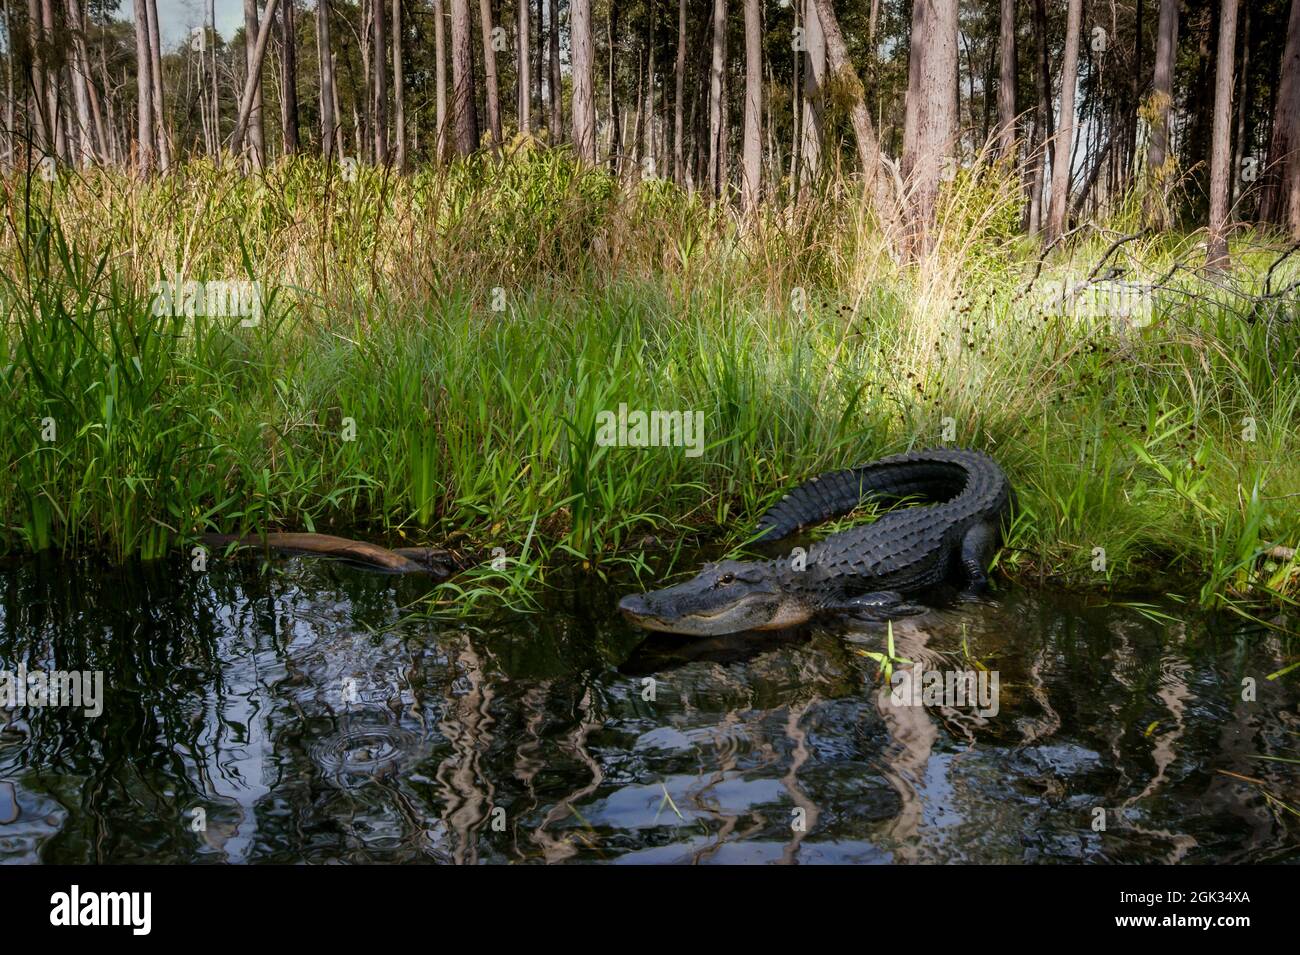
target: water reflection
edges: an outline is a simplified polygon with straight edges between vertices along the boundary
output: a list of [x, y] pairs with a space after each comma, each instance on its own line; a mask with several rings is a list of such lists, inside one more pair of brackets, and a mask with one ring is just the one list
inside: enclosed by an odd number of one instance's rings
[[[930, 670], [984, 665], [1000, 672], [1000, 711], [984, 718], [961, 706], [892, 706], [873, 660], [854, 651], [883, 649], [885, 633], [875, 624], [688, 642], [632, 631], [610, 613], [616, 593], [589, 582], [560, 591], [547, 613], [469, 628], [402, 620], [424, 585], [302, 559], [275, 563], [217, 561], [205, 575], [175, 564], [122, 568], [34, 561], [0, 566], [0, 670], [103, 670], [104, 714], [96, 720], [63, 708], [0, 709], [0, 861], [107, 862], [830, 862], [1274, 861], [1299, 858], [1296, 819], [1265, 798], [1263, 788], [1296, 802], [1296, 765], [1260, 756], [1296, 758], [1300, 728], [1294, 678], [1264, 680], [1297, 652], [1284, 637], [1222, 629], [1195, 619], [1159, 624], [1123, 608], [1090, 607], [1081, 599], [1019, 593], [894, 622], [896, 654]], [[1257, 700], [1241, 698], [1245, 678], [1256, 680]]]

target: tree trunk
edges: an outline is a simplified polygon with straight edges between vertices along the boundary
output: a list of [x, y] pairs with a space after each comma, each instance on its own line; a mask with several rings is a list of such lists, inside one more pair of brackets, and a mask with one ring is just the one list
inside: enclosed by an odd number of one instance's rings
[[1028, 229], [1031, 234], [1038, 234], [1042, 231], [1047, 173], [1055, 156], [1055, 130], [1052, 111], [1050, 55], [1046, 6], [1045, 0], [1034, 0], [1033, 23], [1037, 53], [1037, 65], [1035, 71], [1035, 85], [1038, 104], [1035, 114], [1035, 128], [1038, 134], [1038, 144], [1032, 157], [1033, 169], [1030, 179], [1030, 194], [1028, 216]]
[[436, 132], [435, 143], [436, 156], [439, 162], [445, 161], [447, 154], [447, 107], [445, 14], [443, 0], [434, 0], [435, 36], [435, 105]]
[[999, 42], [1000, 73], [997, 99], [998, 119], [998, 148], [1001, 156], [1010, 158], [1014, 149], [1016, 137], [1016, 89], [1017, 67], [1016, 32], [1016, 0], [1001, 0]]
[[372, 0], [372, 11], [374, 28], [372, 36], [372, 68], [373, 74], [372, 127], [375, 162], [380, 165], [386, 165], [389, 160], [387, 97], [387, 54], [388, 42], [387, 15], [385, 0]]
[[299, 112], [297, 92], [296, 19], [294, 0], [282, 0], [280, 15], [281, 24], [282, 60], [281, 95], [282, 133], [285, 154], [295, 154], [300, 150], [299, 127]]
[[66, 0], [66, 13], [72, 34], [72, 57], [71, 80], [77, 119], [77, 160], [82, 167], [90, 165], [95, 159], [90, 111], [89, 82], [89, 67], [82, 29], [83, 24], [78, 0]]
[[616, 57], [617, 51], [616, 39], [618, 30], [619, 0], [610, 0], [610, 10], [607, 25], [608, 69], [608, 85], [610, 120], [610, 145], [608, 159], [611, 172], [618, 176], [623, 136], [617, 89]]
[[147, 0], [147, 13], [150, 41], [151, 71], [153, 86], [153, 105], [156, 142], [159, 168], [161, 172], [167, 172], [170, 166], [170, 151], [166, 124], [159, 27], [156, 0]]
[[[129, 139], [129, 130], [122, 128], [120, 139], [114, 102], [113, 89], [109, 82], [107, 63], [106, 43], [101, 41], [99, 45], [101, 82], [105, 91], [106, 130], [108, 134], [108, 148], [110, 157], [114, 163], [119, 164], [125, 159], [126, 143]], [[127, 82], [124, 69], [122, 88], [126, 86]]]
[[486, 102], [488, 123], [493, 153], [499, 156], [502, 139], [502, 128], [500, 112], [499, 81], [495, 48], [493, 44], [494, 24], [490, 0], [480, 0], [479, 7], [486, 93]]
[[[648, 43], [649, 47], [645, 96], [645, 152], [650, 158], [651, 175], [658, 175], [655, 132], [656, 128], [655, 96], [656, 50], [655, 20], [656, 3], [651, 0], [649, 10], [648, 33]], [[637, 148], [641, 148], [640, 139]]]
[[[542, 9], [545, 0], [537, 0], [536, 17], [531, 27], [534, 44], [534, 54], [530, 59], [530, 74], [532, 78], [533, 102], [536, 118], [533, 122], [534, 131], [543, 123], [545, 116], [545, 106], [543, 98], [543, 77], [546, 71], [546, 53]], [[525, 4], [529, 4], [532, 0], [524, 0]], [[529, 6], [530, 16], [532, 11]]]
[[[219, 77], [217, 68], [216, 49], [217, 32], [215, 18], [215, 0], [208, 0], [208, 23], [211, 41], [208, 46], [208, 60], [210, 89], [209, 90], [213, 130], [214, 148], [213, 157], [215, 160], [222, 148], [220, 100], [219, 91]], [[326, 0], [319, 0], [319, 4], [324, 4]], [[101, 43], [101, 55], [103, 50]]]
[[336, 108], [334, 66], [332, 57], [329, 24], [329, 0], [317, 0], [316, 15], [316, 29], [320, 93], [319, 106], [321, 117], [321, 155], [328, 161], [334, 154], [338, 119]]
[[135, 21], [137, 90], [137, 167], [141, 176], [147, 176], [154, 164], [154, 141], [152, 64], [148, 27], [147, 0], [134, 0], [133, 8]]
[[246, 134], [252, 155], [252, 161], [254, 168], [260, 169], [264, 167], [265, 155], [262, 110], [262, 94], [260, 80], [260, 66], [255, 70], [253, 63], [255, 55], [256, 39], [260, 32], [256, 0], [243, 0], [243, 5], [245, 32], [245, 63], [248, 76], [257, 75], [259, 81], [255, 84], [248, 128]]
[[356, 152], [358, 161], [365, 159], [374, 161], [374, 124], [373, 120], [374, 100], [373, 88], [374, 84], [373, 63], [374, 4], [383, 0], [359, 0], [361, 31], [358, 39], [362, 75], [360, 85], [352, 74], [352, 57], [348, 55], [345, 41], [344, 50], [353, 92], [353, 106], [354, 120], [360, 118], [356, 125], [358, 137]]
[[243, 147], [246, 136], [251, 138], [253, 126], [252, 119], [260, 96], [261, 80], [261, 73], [272, 25], [274, 21], [278, 0], [268, 0], [249, 60], [249, 69], [244, 90], [241, 96], [231, 147], [232, 154], [238, 155]]
[[1144, 198], [1145, 219], [1150, 228], [1165, 229], [1165, 203], [1162, 195], [1172, 169], [1168, 161], [1169, 118], [1172, 103], [1174, 64], [1177, 48], [1179, 0], [1161, 0], [1158, 18], [1156, 51], [1150, 107], [1152, 115], [1152, 125], [1147, 159], [1149, 192]]
[[1124, 165], [1122, 180], [1117, 177], [1117, 182], [1121, 182], [1126, 191], [1132, 183], [1137, 150], [1138, 122], [1138, 107], [1141, 100], [1141, 91], [1143, 78], [1144, 48], [1144, 27], [1145, 9], [1144, 0], [1136, 0], [1135, 19], [1135, 52], [1129, 104], [1127, 140], [1124, 145], [1123, 161]]
[[558, 4], [558, 0], [548, 0], [548, 43], [550, 107], [549, 120], [549, 141], [553, 146], [564, 142], [563, 104], [559, 38], [560, 34]]
[[476, 150], [479, 142], [479, 130], [476, 110], [472, 54], [471, 19], [469, 0], [452, 0], [452, 109], [454, 117], [456, 148], [459, 155], [468, 156]]
[[407, 160], [405, 110], [405, 86], [403, 48], [403, 23], [401, 7], [401, 0], [392, 0], [392, 47], [393, 69], [395, 161], [399, 172], [406, 172], [408, 165]]
[[517, 113], [519, 133], [526, 135], [531, 135], [531, 83], [530, 10], [528, 0], [516, 0], [517, 12]]
[[[6, 89], [4, 146], [5, 152], [4, 168], [7, 171], [12, 169], [15, 161], [15, 107], [14, 50], [11, 46], [5, 59], [6, 71]], [[11, 44], [14, 36], [10, 11], [10, 0], [0, 0], [3, 6], [4, 35]]]
[[1249, 86], [1248, 81], [1250, 69], [1250, 4], [1247, 0], [1241, 10], [1242, 23], [1239, 32], [1238, 44], [1241, 50], [1240, 65], [1237, 71], [1238, 81], [1236, 96], [1236, 115], [1233, 139], [1233, 155], [1231, 164], [1232, 174], [1230, 178], [1231, 187], [1230, 201], [1235, 205], [1243, 190], [1243, 162], [1247, 146], [1248, 134], [1247, 120], [1249, 111]]
[[591, 13], [591, 0], [570, 0], [570, 19], [572, 67], [572, 114], [573, 138], [579, 160], [588, 166], [594, 166], [596, 161], [595, 134], [595, 117], [593, 93], [593, 51]]
[[678, 0], [678, 17], [677, 46], [674, 76], [675, 88], [674, 105], [673, 176], [675, 182], [679, 187], [685, 185], [684, 153], [684, 108], [683, 97], [687, 46], [686, 31], [686, 0]]
[[746, 78], [744, 93], [741, 199], [742, 210], [747, 215], [753, 215], [757, 210], [761, 192], [761, 171], [762, 59], [761, 12], [759, 0], [744, 0]]
[[722, 151], [722, 140], [725, 118], [722, 113], [723, 104], [722, 93], [726, 54], [727, 0], [714, 0], [713, 11], [712, 54], [710, 74], [709, 113], [709, 157], [708, 178], [711, 197], [716, 199], [721, 196], [725, 175], [725, 161]]
[[[45, 88], [45, 73], [42, 52], [43, 47], [39, 0], [27, 0], [27, 22], [26, 27], [29, 74], [28, 83], [31, 94], [27, 112], [29, 119], [34, 119], [34, 140], [37, 152], [47, 153], [51, 150], [53, 141], [49, 125], [48, 105]], [[138, 35], [143, 28], [146, 47], [146, 55], [143, 61], [146, 65], [146, 75], [149, 60], [147, 54], [147, 17], [142, 11], [136, 25]]]
[[1229, 209], [1229, 190], [1233, 80], [1235, 58], [1238, 0], [1221, 0], [1216, 76], [1211, 164], [1210, 215], [1207, 249], [1207, 268], [1219, 270], [1228, 268], [1227, 224]]
[[1268, 156], [1260, 209], [1260, 219], [1287, 228], [1293, 238], [1300, 239], [1300, 0], [1292, 0], [1285, 46], [1280, 70]]
[[826, 77], [827, 50], [825, 37], [817, 11], [814, 0], [806, 0], [804, 10], [804, 45], [806, 53], [806, 68], [804, 73], [800, 152], [802, 157], [802, 177], [808, 184], [813, 182], [819, 177], [823, 142], [823, 90]]
[[1082, 0], [1069, 0], [1066, 34], [1066, 42], [1062, 72], [1060, 117], [1055, 138], [1051, 188], [1051, 201], [1045, 238], [1049, 243], [1065, 232], [1068, 204], [1073, 138], [1075, 126], [1075, 94], [1078, 78], [1078, 63], [1082, 6]]
[[[53, 148], [56, 155], [66, 163], [69, 159], [69, 155], [66, 133], [66, 126], [62, 121], [60, 109], [60, 79], [59, 72], [53, 59], [45, 59], [45, 79], [46, 103], [49, 120], [49, 127], [53, 135]], [[55, 21], [52, 0], [41, 0], [41, 17], [45, 41], [52, 45], [57, 43]], [[147, 16], [156, 16], [156, 12], [151, 6], [147, 6]]]
[[909, 63], [909, 77], [901, 170], [906, 190], [906, 254], [913, 259], [922, 256], [930, 251], [941, 181], [953, 169], [957, 130], [957, 0], [914, 0]]
[[[858, 154], [867, 194], [872, 197], [882, 222], [889, 222], [894, 211], [883, 189], [883, 178], [880, 174], [880, 150], [874, 127], [865, 103], [865, 96], [862, 84], [848, 57], [847, 48], [830, 0], [814, 0], [818, 20], [825, 39], [828, 74], [835, 76], [838, 85], [849, 100], [849, 118], [854, 131]], [[957, 79], [954, 67], [953, 82]]]

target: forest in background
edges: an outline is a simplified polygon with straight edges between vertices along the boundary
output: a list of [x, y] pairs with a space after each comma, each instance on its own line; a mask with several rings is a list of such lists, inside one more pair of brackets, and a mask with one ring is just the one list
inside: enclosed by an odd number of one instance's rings
[[750, 210], [763, 199], [786, 202], [824, 178], [860, 173], [882, 221], [899, 226], [903, 245], [924, 249], [940, 182], [981, 161], [1010, 156], [1024, 185], [1023, 228], [1051, 240], [1082, 218], [1105, 218], [1139, 190], [1149, 228], [1210, 226], [1210, 259], [1222, 261], [1224, 235], [1233, 223], [1269, 222], [1300, 237], [1300, 164], [1290, 158], [1300, 141], [1300, 5], [1292, 0], [886, 0], [779, 0], [539, 0], [319, 1], [313, 9], [297, 0], [244, 1], [244, 28], [228, 39], [216, 33], [214, 0], [206, 0], [206, 24], [175, 49], [161, 49], [156, 0], [135, 0], [133, 23], [100, 0], [4, 0], [5, 90], [3, 156], [9, 167], [51, 156], [68, 165], [104, 164], [161, 172], [187, 157], [238, 154], [249, 169], [304, 151], [402, 169], [485, 150], [495, 155], [527, 144], [570, 145], [581, 160], [627, 178], [662, 178]]

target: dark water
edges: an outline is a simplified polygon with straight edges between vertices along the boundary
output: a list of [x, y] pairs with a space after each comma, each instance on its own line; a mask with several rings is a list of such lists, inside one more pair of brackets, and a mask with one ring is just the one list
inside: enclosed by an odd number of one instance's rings
[[[557, 593], [547, 613], [468, 626], [400, 622], [424, 585], [312, 560], [218, 562], [204, 575], [177, 564], [109, 571], [89, 563], [23, 563], [0, 569], [0, 670], [102, 670], [103, 714], [93, 718], [66, 708], [0, 709], [0, 862], [424, 862], [1227, 862], [1300, 860], [1300, 821], [1277, 801], [1300, 809], [1300, 765], [1261, 757], [1300, 758], [1297, 677], [1264, 680], [1300, 649], [1277, 635], [1198, 621], [1155, 622], [1128, 608], [1090, 606], [1081, 599], [1017, 592], [895, 623], [896, 654], [931, 669], [971, 669], [970, 657], [999, 674], [998, 713], [980, 717], [968, 707], [897, 706], [882, 697], [877, 662], [858, 653], [886, 648], [880, 625], [703, 643], [643, 635], [610, 615], [618, 591], [585, 581]], [[1256, 680], [1256, 701], [1242, 701], [1245, 678]]]

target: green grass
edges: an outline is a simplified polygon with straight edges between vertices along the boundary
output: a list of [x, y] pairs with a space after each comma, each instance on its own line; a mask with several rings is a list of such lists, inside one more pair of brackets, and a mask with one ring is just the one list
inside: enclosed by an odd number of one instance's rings
[[[1043, 305], [1045, 282], [1085, 278], [1115, 235], [1098, 232], [1052, 254], [1031, 292], [1037, 247], [1015, 233], [1015, 187], [991, 174], [959, 177], [947, 199], [936, 258], [904, 269], [885, 256], [881, 236], [846, 189], [777, 211], [742, 235], [724, 209], [712, 209], [665, 184], [618, 185], [602, 172], [580, 174], [562, 153], [531, 152], [498, 169], [484, 161], [402, 178], [362, 167], [351, 182], [308, 160], [278, 166], [260, 180], [198, 162], [148, 184], [108, 173], [57, 182], [6, 182], [0, 272], [0, 550], [102, 551], [117, 560], [159, 558], [204, 530], [326, 529], [393, 540], [458, 540], [507, 553], [506, 570], [484, 567], [444, 593], [448, 603], [495, 596], [523, 605], [556, 564], [647, 569], [642, 539], [653, 534], [671, 548], [701, 533], [736, 546], [762, 510], [795, 480], [890, 452], [948, 442], [988, 449], [1010, 473], [1021, 506], [1000, 570], [1021, 581], [1119, 592], [1163, 588], [1253, 615], [1294, 601], [1298, 562], [1263, 558], [1273, 544], [1300, 544], [1300, 471], [1297, 467], [1300, 329], [1273, 314], [1248, 322], [1280, 242], [1243, 233], [1229, 290], [1185, 269], [1148, 295], [1152, 324], [1126, 332]], [[261, 323], [152, 314], [152, 283], [178, 272], [188, 279], [258, 281], [266, 298]], [[596, 440], [597, 415], [618, 408], [703, 411], [707, 450], [602, 447]], [[1188, 255], [1196, 237], [1172, 236], [1127, 242], [1113, 258], [1146, 283]], [[1276, 269], [1271, 289], [1295, 280], [1297, 262]]]

